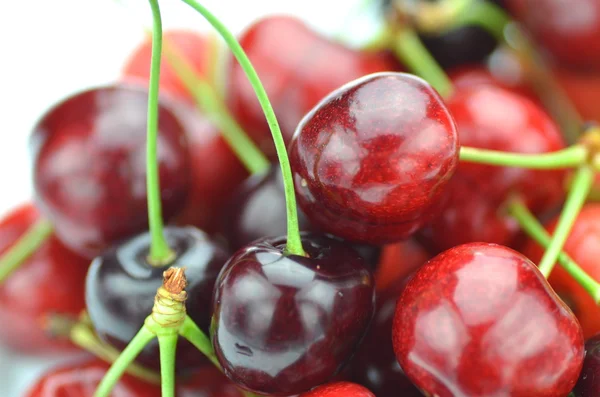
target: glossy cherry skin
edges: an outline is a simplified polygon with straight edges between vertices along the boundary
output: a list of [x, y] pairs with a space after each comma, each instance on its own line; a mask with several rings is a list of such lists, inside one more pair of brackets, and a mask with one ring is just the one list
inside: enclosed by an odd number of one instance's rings
[[394, 349], [399, 362], [408, 377], [424, 392], [442, 397], [459, 396], [518, 396], [565, 397], [576, 383], [585, 356], [583, 334], [575, 316], [553, 291], [535, 265], [524, 256], [506, 247], [485, 243], [471, 243], [455, 247], [438, 255], [418, 270], [408, 283], [397, 304], [392, 331]]
[[[580, 212], [573, 226], [563, 249], [587, 273], [596, 280], [600, 280], [600, 263], [598, 263], [598, 255], [600, 255], [600, 204], [587, 204]], [[561, 266], [556, 265], [549, 278], [549, 282], [558, 295], [568, 304], [577, 317], [583, 329], [585, 338], [591, 337], [600, 332], [600, 309], [593, 299]], [[534, 241], [529, 241], [521, 251], [535, 263], [539, 263], [544, 251]], [[557, 221], [557, 216], [546, 225], [549, 232], [553, 234]]]
[[[148, 233], [141, 234], [103, 254], [92, 262], [86, 281], [86, 302], [89, 316], [99, 337], [120, 349], [125, 347], [142, 326], [146, 317], [151, 313], [157, 289], [162, 285], [164, 270], [169, 267], [185, 267], [188, 282], [186, 307], [191, 318], [205, 331], [209, 329], [210, 315], [210, 306], [214, 284], [219, 272], [228, 258], [228, 253], [219, 245], [198, 229], [191, 227], [170, 227], [165, 229], [165, 236], [169, 245], [177, 253], [177, 259], [167, 267], [153, 267], [145, 261], [148, 254], [151, 237]], [[177, 370], [185, 372], [205, 362], [203, 355], [184, 339], [180, 337], [177, 358]], [[158, 344], [156, 339], [144, 349], [139, 357], [139, 361], [149, 366], [159, 368]]]
[[[84, 308], [84, 283], [89, 262], [70, 251], [61, 244], [52, 234], [47, 240], [12, 273], [0, 285], [0, 342], [10, 348], [22, 353], [37, 353], [76, 349], [71, 343], [53, 337], [42, 326], [49, 315], [58, 314], [77, 317]], [[25, 204], [8, 213], [0, 222], [0, 255], [4, 254], [41, 216], [32, 204]]]
[[[104, 249], [147, 228], [146, 165], [146, 145], [147, 93], [139, 88], [115, 85], [92, 89], [73, 95], [52, 108], [35, 126], [31, 141], [34, 157], [34, 185], [37, 201], [43, 214], [51, 220], [61, 241], [77, 253], [92, 258]], [[190, 166], [188, 149], [183, 128], [172, 112], [160, 105], [158, 149], [159, 172], [164, 217], [168, 219], [179, 212], [185, 203], [190, 185]]]
[[572, 67], [591, 70], [600, 70], [600, 3], [596, 0], [572, 0], [566, 1], [544, 0], [506, 0], [509, 9], [526, 27], [536, 41], [547, 49], [559, 62]]
[[[490, 166], [461, 162], [449, 185], [450, 199], [442, 214], [423, 232], [428, 246], [438, 252], [463, 243], [482, 241], [512, 246], [519, 230], [518, 226], [513, 219], [498, 210], [511, 193], [519, 193], [535, 213], [539, 214], [552, 209], [560, 204], [564, 196], [563, 182], [565, 175], [564, 171], [530, 170], [519, 168]], [[520, 153], [542, 153], [560, 150], [565, 146], [558, 128], [549, 116], [538, 106], [526, 98], [493, 85], [480, 85], [458, 90], [447, 104], [457, 123], [461, 145], [480, 148]]]
[[[381, 71], [395, 70], [395, 65], [382, 55], [369, 53], [347, 48], [324, 37], [313, 31], [301, 20], [291, 16], [269, 16], [257, 21], [242, 34], [239, 40], [261, 79], [274, 107], [284, 138], [288, 142], [292, 137], [298, 123], [306, 113], [324, 97], [339, 86], [362, 76]], [[256, 139], [262, 149], [270, 155], [274, 155], [274, 148], [267, 123], [258, 101], [244, 73], [236, 61], [232, 60], [229, 72], [228, 104], [233, 113], [247, 132]]]
[[585, 346], [586, 354], [582, 370], [580, 374], [579, 379], [573, 391], [574, 397], [592, 397], [600, 395], [600, 333], [586, 341]]
[[331, 379], [351, 358], [367, 330], [373, 314], [374, 302], [374, 282], [372, 274], [358, 254], [339, 241], [323, 236], [304, 234], [301, 239], [308, 257], [282, 254], [287, 238], [264, 239], [238, 251], [228, 262], [219, 276], [215, 289], [211, 335], [216, 354], [225, 374], [239, 386], [258, 393], [276, 396], [287, 396], [304, 392]]
[[375, 395], [367, 389], [359, 385], [348, 382], [338, 382], [336, 383], [332, 383], [320, 386], [308, 392], [301, 394], [300, 397], [375, 397]]
[[378, 73], [356, 80], [334, 91], [308, 114], [299, 125], [290, 148], [290, 158], [299, 205], [313, 224], [325, 231], [352, 241], [374, 244], [384, 244], [405, 239], [438, 215], [443, 205], [446, 187], [458, 164], [458, 136], [454, 120], [439, 95], [422, 79], [403, 73]]

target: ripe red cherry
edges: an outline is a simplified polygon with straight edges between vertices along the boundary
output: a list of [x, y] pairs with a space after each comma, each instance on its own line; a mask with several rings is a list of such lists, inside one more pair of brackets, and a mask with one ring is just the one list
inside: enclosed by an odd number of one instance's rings
[[[382, 71], [395, 70], [393, 64], [380, 54], [373, 54], [350, 49], [319, 35], [297, 18], [289, 16], [270, 16], [257, 21], [243, 33], [239, 40], [259, 75], [272, 102], [286, 142], [290, 140], [298, 123], [306, 113], [330, 92], [343, 84], [368, 74]], [[254, 137], [261, 148], [270, 155], [274, 154], [274, 148], [265, 117], [245, 74], [237, 62], [233, 61], [229, 72], [228, 104], [238, 120], [249, 134]]]
[[375, 244], [382, 244], [405, 239], [439, 214], [448, 182], [458, 164], [458, 138], [454, 120], [439, 95], [423, 79], [404, 73], [379, 73], [356, 80], [333, 92], [308, 114], [299, 125], [290, 149], [290, 158], [299, 205], [313, 224], [325, 231], [353, 241]]
[[283, 254], [287, 238], [264, 239], [238, 251], [223, 268], [215, 286], [211, 335], [216, 354], [225, 374], [234, 382], [244, 388], [261, 394], [285, 396], [301, 393], [326, 382], [336, 375], [351, 357], [366, 332], [373, 314], [374, 300], [374, 284], [372, 275], [360, 255], [340, 242], [324, 236], [302, 235], [302, 242], [308, 257]]
[[443, 397], [462, 395], [475, 396], [505, 395], [518, 396], [565, 397], [576, 383], [584, 358], [584, 342], [581, 327], [573, 314], [554, 292], [533, 263], [517, 252], [499, 245], [483, 243], [470, 243], [453, 248], [438, 255], [417, 271], [408, 283], [397, 304], [392, 333], [395, 353], [402, 368], [410, 379], [426, 393]]
[[[57, 235], [65, 245], [90, 259], [112, 244], [147, 229], [146, 166], [146, 142], [147, 94], [144, 90], [123, 86], [107, 86], [78, 93], [55, 106], [35, 126], [31, 142], [35, 157], [34, 170], [34, 186], [41, 212], [50, 219], [55, 227]], [[188, 149], [183, 128], [172, 113], [161, 105], [159, 112], [158, 159], [164, 217], [168, 219], [177, 213], [185, 203], [190, 185], [190, 166]]]
[[[175, 50], [193, 67], [195, 72], [200, 76], [205, 75], [209, 64], [213, 60], [207, 59], [207, 53], [208, 39], [197, 32], [186, 30], [170, 30], [163, 33], [163, 41], [166, 46]], [[130, 82], [147, 84], [149, 80], [152, 43], [149, 37], [131, 54], [123, 69], [123, 78], [126, 82]], [[161, 63], [160, 82], [160, 86], [161, 92], [169, 93], [176, 97], [187, 99], [189, 102], [193, 102], [193, 98], [183, 84], [175, 71], [170, 65], [167, 58]]]
[[[26, 395], [26, 397], [93, 397], [96, 389], [110, 366], [104, 362], [96, 359], [70, 364], [59, 368], [55, 368], [43, 375], [31, 388]], [[111, 397], [161, 397], [161, 392], [160, 387], [146, 383], [132, 376], [124, 374], [111, 393]]]
[[[600, 204], [588, 204], [580, 211], [563, 249], [595, 280], [600, 280], [600, 264], [598, 260], [600, 253]], [[573, 311], [581, 324], [585, 337], [589, 338], [600, 332], [600, 308], [583, 288], [561, 266], [556, 266], [549, 277], [549, 283], [560, 297], [566, 302]], [[521, 251], [535, 263], [539, 263], [544, 251], [534, 241], [529, 241]], [[547, 228], [552, 234], [557, 222], [556, 217], [548, 224]]]
[[600, 334], [599, 334], [586, 341], [585, 346], [586, 354], [582, 370], [577, 384], [573, 390], [574, 397], [594, 397], [600, 395]]
[[[463, 243], [481, 241], [512, 245], [519, 229], [515, 221], [498, 210], [511, 193], [519, 192], [536, 215], [551, 210], [560, 204], [564, 195], [563, 179], [566, 174], [562, 171], [532, 170], [510, 167], [500, 167], [461, 162], [449, 185], [450, 199], [443, 212], [423, 233], [428, 246], [435, 250], [440, 251]], [[461, 145], [519, 153], [540, 153], [556, 151], [565, 147], [557, 126], [543, 110], [526, 98], [492, 85], [483, 85], [458, 90], [449, 101], [448, 106], [457, 123]]]
[[300, 397], [375, 397], [375, 395], [365, 388], [357, 384], [346, 382], [338, 382], [320, 386], [309, 392], [301, 394]]
[[596, 0], [573, 0], [567, 1], [545, 0], [506, 0], [509, 10], [524, 24], [538, 42], [542, 45], [561, 63], [580, 68], [600, 70], [600, 3]]
[[[164, 271], [169, 267], [185, 267], [188, 284], [186, 307], [191, 318], [207, 333], [210, 320], [210, 306], [214, 284], [219, 272], [229, 257], [228, 253], [204, 233], [194, 227], [167, 227], [164, 233], [170, 247], [175, 251], [177, 258], [170, 265], [162, 267], [153, 267], [145, 261], [148, 255], [151, 238], [149, 232], [139, 235], [108, 251], [93, 261], [86, 278], [86, 303], [89, 316], [99, 337], [120, 349], [124, 348], [141, 328], [147, 316], [151, 314], [157, 289], [162, 285]], [[188, 342], [180, 337], [177, 358], [177, 370], [185, 373], [206, 363], [204, 356]], [[158, 343], [155, 339], [143, 350], [138, 359], [140, 363], [159, 369], [159, 358]]]
[[[52, 235], [6, 279], [0, 285], [0, 341], [7, 346], [19, 352], [38, 353], [44, 351], [70, 350], [75, 348], [70, 343], [53, 338], [43, 328], [43, 324], [48, 315], [59, 314], [77, 317], [85, 307], [84, 302], [84, 284], [88, 266], [88, 261], [78, 256], [67, 249]], [[40, 217], [38, 211], [30, 204], [25, 204], [10, 213], [0, 221], [0, 255], [4, 254]]]
[[410, 239], [405, 241], [383, 247], [375, 276], [377, 291], [383, 291], [406, 277], [429, 260], [431, 256], [415, 239]]

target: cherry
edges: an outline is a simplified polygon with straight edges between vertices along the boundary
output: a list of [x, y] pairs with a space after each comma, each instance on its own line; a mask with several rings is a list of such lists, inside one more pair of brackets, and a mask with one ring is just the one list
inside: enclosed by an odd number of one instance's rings
[[[467, 242], [483, 241], [512, 246], [519, 229], [515, 221], [499, 209], [511, 193], [518, 192], [537, 215], [560, 205], [564, 194], [563, 181], [565, 174], [560, 170], [532, 170], [509, 167], [500, 167], [469, 163], [461, 163], [449, 185], [450, 198], [445, 210], [423, 233], [427, 246], [439, 251]], [[496, 86], [482, 85], [458, 90], [448, 103], [459, 129], [461, 145], [519, 153], [541, 153], [555, 151], [565, 147], [558, 128], [548, 115], [535, 104], [526, 98]]]
[[588, 72], [572, 71], [566, 68], [559, 67], [554, 69], [554, 75], [559, 83], [573, 103], [583, 118], [587, 120], [591, 120], [600, 121], [600, 109], [595, 105], [600, 97], [600, 73], [596, 72]]
[[213, 309], [212, 339], [216, 354], [225, 374], [243, 388], [262, 394], [285, 396], [301, 393], [329, 380], [348, 362], [366, 332], [373, 313], [374, 299], [374, 284], [372, 275], [358, 254], [337, 240], [323, 236], [303, 234], [302, 243], [308, 256], [287, 255], [283, 252], [287, 238], [264, 239], [238, 251], [225, 266], [216, 282]]
[[365, 388], [359, 385], [347, 382], [338, 382], [317, 387], [317, 388], [301, 395], [300, 397], [375, 397], [375, 395]]
[[559, 62], [579, 68], [599, 70], [600, 66], [600, 3], [595, 0], [578, 0], [566, 1], [544, 0], [506, 0], [509, 9], [518, 19], [524, 23], [535, 39], [549, 51]]
[[389, 286], [393, 285], [398, 281], [403, 279], [430, 259], [431, 255], [414, 239], [410, 239], [399, 243], [385, 246], [382, 250], [376, 274], [375, 274], [377, 290], [382, 291], [386, 290]]
[[[301, 118], [326, 95], [341, 85], [362, 76], [376, 72], [394, 70], [393, 64], [384, 56], [350, 49], [319, 35], [298, 19], [290, 16], [270, 16], [257, 21], [244, 32], [239, 40], [261, 79], [274, 107], [285, 140], [289, 142]], [[246, 76], [237, 62], [231, 62], [229, 73], [228, 103], [232, 111], [247, 132], [256, 139], [260, 147], [271, 156], [273, 152], [273, 145], [264, 115]]]
[[[57, 235], [66, 246], [90, 259], [109, 246], [147, 228], [146, 179], [146, 129], [147, 95], [144, 90], [123, 86], [106, 86], [77, 93], [54, 107], [35, 125], [31, 143], [35, 157], [34, 185], [40, 209], [54, 224]], [[161, 194], [165, 218], [172, 218], [185, 203], [190, 184], [189, 155], [183, 129], [173, 114], [162, 105], [159, 110], [159, 140], [158, 147]]]
[[395, 353], [401, 366], [409, 378], [426, 393], [446, 397], [459, 395], [478, 396], [501, 395], [526, 396], [566, 396], [576, 383], [584, 358], [584, 345], [581, 327], [573, 314], [553, 291], [535, 265], [524, 256], [506, 247], [484, 243], [471, 243], [455, 247], [438, 255], [418, 270], [408, 283], [397, 304], [392, 333]]
[[[194, 68], [195, 72], [201, 75], [205, 75], [211, 60], [206, 58], [208, 53], [206, 49], [209, 44], [208, 39], [199, 33], [194, 31], [177, 29], [163, 32], [163, 40], [169, 47], [178, 51]], [[151, 38], [148, 38], [131, 54], [123, 69], [123, 77], [126, 82], [130, 82], [147, 84], [150, 76], [150, 66], [152, 43]], [[169, 93], [174, 96], [186, 99], [193, 104], [193, 98], [183, 84], [175, 71], [167, 60], [161, 63], [160, 82], [160, 86], [161, 92]]]
[[244, 397], [242, 392], [232, 383], [215, 367], [210, 365], [201, 367], [191, 375], [190, 380], [178, 383], [177, 388], [177, 397]]
[[[580, 212], [573, 226], [563, 249], [586, 272], [594, 279], [600, 280], [600, 267], [597, 260], [600, 250], [600, 204], [587, 204]], [[573, 311], [581, 324], [585, 337], [589, 338], [600, 332], [600, 309], [591, 296], [560, 266], [556, 266], [549, 277], [550, 284], [556, 292], [569, 306]], [[543, 249], [530, 240], [521, 251], [537, 264], [544, 253]], [[546, 225], [549, 232], [553, 232], [557, 222], [557, 216]]]
[[573, 391], [574, 397], [592, 397], [600, 395], [600, 334], [587, 340], [585, 346], [586, 354], [582, 370], [577, 383]]
[[346, 85], [331, 94], [306, 116], [299, 125], [290, 149], [290, 157], [299, 205], [313, 224], [326, 231], [349, 240], [373, 244], [382, 244], [405, 239], [439, 214], [448, 182], [458, 164], [458, 138], [454, 120], [439, 95], [421, 78], [402, 73], [381, 73], [364, 77]]
[[[147, 316], [151, 314], [156, 291], [162, 284], [164, 270], [169, 267], [185, 267], [188, 284], [186, 288], [188, 295], [186, 305], [190, 316], [204, 331], [208, 330], [210, 319], [210, 305], [214, 283], [220, 270], [228, 258], [227, 252], [200, 230], [192, 227], [179, 228], [169, 226], [163, 230], [168, 244], [178, 257], [167, 266], [153, 267], [146, 261], [151, 239], [150, 233], [141, 234], [106, 252], [92, 262], [86, 281], [86, 303], [90, 318], [99, 337], [120, 349], [124, 348], [140, 329]], [[204, 356], [184, 339], [180, 337], [177, 358], [177, 370], [185, 372], [205, 362]], [[144, 349], [139, 357], [141, 363], [155, 368], [159, 367], [158, 341], [154, 340]]]
[[[43, 327], [44, 321], [49, 314], [59, 314], [78, 316], [85, 307], [83, 300], [84, 296], [84, 284], [88, 262], [65, 248], [52, 234], [47, 240], [12, 273], [0, 285], [0, 342], [20, 352], [38, 353], [44, 351], [70, 350], [75, 348], [71, 344], [51, 337]], [[0, 222], [0, 255], [4, 254], [41, 216], [32, 204], [25, 204], [9, 213]]]

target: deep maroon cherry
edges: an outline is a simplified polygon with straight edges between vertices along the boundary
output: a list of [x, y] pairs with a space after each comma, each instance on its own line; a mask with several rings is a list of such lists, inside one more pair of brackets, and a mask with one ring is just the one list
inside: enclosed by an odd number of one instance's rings
[[324, 236], [304, 235], [301, 240], [308, 257], [283, 254], [287, 238], [264, 239], [238, 251], [229, 261], [219, 276], [215, 289], [211, 335], [215, 351], [226, 375], [238, 385], [254, 392], [276, 396], [287, 396], [304, 392], [331, 379], [349, 360], [366, 332], [373, 313], [374, 299], [374, 280], [370, 271], [357, 253], [339, 241]]
[[574, 387], [583, 364], [584, 344], [582, 329], [574, 315], [555, 293], [534, 264], [521, 254], [502, 246], [484, 243], [470, 243], [453, 248], [438, 255], [418, 270], [408, 283], [397, 304], [392, 333], [395, 353], [402, 368], [410, 379], [426, 393], [442, 397], [461, 396], [509, 396], [565, 397]]
[[[74, 95], [53, 107], [35, 126], [31, 142], [34, 155], [34, 186], [40, 209], [52, 222], [61, 241], [76, 252], [91, 258], [112, 244], [147, 229], [146, 176], [146, 153], [147, 93], [141, 89], [119, 85], [91, 89]], [[190, 172], [189, 154], [183, 128], [171, 111], [160, 105], [159, 111], [158, 159], [164, 217], [170, 218], [183, 208], [189, 190]]]
[[[0, 342], [19, 352], [35, 353], [62, 350], [72, 350], [76, 348], [69, 342], [52, 337], [44, 327], [44, 323], [50, 315], [56, 314], [77, 317], [84, 308], [84, 284], [89, 262], [70, 251], [61, 244], [55, 236], [51, 235], [47, 240], [12, 273], [0, 285]], [[4, 254], [40, 217], [39, 213], [33, 205], [25, 204], [12, 211], [0, 221], [0, 255]]]
[[332, 383], [317, 387], [309, 392], [303, 393], [300, 397], [375, 397], [375, 395], [370, 391], [359, 385], [347, 382], [338, 382], [336, 383]]
[[[120, 349], [124, 348], [142, 326], [146, 317], [151, 313], [157, 289], [162, 285], [164, 270], [169, 267], [185, 267], [188, 282], [186, 307], [190, 316], [203, 330], [208, 331], [210, 319], [210, 306], [214, 284], [219, 272], [228, 258], [227, 252], [200, 230], [192, 227], [179, 228], [169, 227], [164, 231], [167, 242], [177, 255], [176, 260], [166, 267], [154, 267], [146, 262], [151, 238], [149, 233], [142, 234], [106, 252], [92, 262], [86, 281], [86, 303], [90, 318], [99, 337]], [[204, 355], [180, 337], [177, 358], [177, 370], [186, 371], [204, 362]], [[139, 358], [140, 363], [159, 368], [158, 345], [156, 339], [144, 349]]]
[[600, 395], [600, 333], [586, 341], [585, 346], [586, 354], [582, 370], [580, 374], [579, 379], [573, 391], [575, 397], [594, 397]]
[[311, 222], [325, 231], [352, 241], [381, 244], [405, 239], [440, 213], [447, 184], [458, 163], [458, 137], [454, 121], [440, 96], [423, 79], [404, 73], [379, 73], [356, 80], [333, 92], [308, 114], [299, 125], [290, 148], [290, 157], [299, 204]]

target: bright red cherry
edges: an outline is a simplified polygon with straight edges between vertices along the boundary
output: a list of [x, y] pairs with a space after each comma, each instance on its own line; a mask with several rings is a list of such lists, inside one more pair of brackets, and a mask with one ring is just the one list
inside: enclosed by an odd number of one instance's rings
[[[301, 118], [326, 95], [343, 84], [368, 74], [384, 71], [395, 70], [395, 66], [380, 54], [374, 54], [347, 48], [324, 37], [311, 30], [303, 21], [291, 16], [269, 16], [256, 22], [243, 33], [239, 40], [259, 75], [272, 102], [285, 140], [289, 142]], [[228, 102], [232, 111], [247, 132], [256, 139], [260, 147], [270, 155], [274, 154], [274, 148], [265, 117], [245, 74], [237, 62], [232, 61], [229, 76]]]
[[600, 70], [600, 2], [593, 0], [506, 0], [509, 9], [526, 27], [538, 42], [542, 45], [560, 62], [575, 67], [587, 69]]
[[374, 280], [364, 261], [356, 252], [337, 240], [323, 236], [303, 235], [301, 240], [308, 257], [283, 254], [287, 238], [263, 239], [238, 251], [223, 268], [215, 286], [211, 335], [216, 354], [225, 374], [234, 382], [244, 388], [262, 394], [277, 396], [287, 396], [304, 392], [331, 379], [349, 361], [366, 332], [373, 314], [374, 302]]
[[574, 386], [581, 370], [585, 353], [582, 329], [575, 316], [553, 291], [535, 265], [524, 256], [506, 247], [484, 243], [470, 243], [453, 248], [438, 255], [418, 270], [408, 283], [397, 304], [392, 333], [395, 353], [402, 368], [410, 379], [426, 393], [442, 397], [461, 396], [514, 396], [565, 397]]
[[[564, 194], [563, 180], [565, 175], [563, 171], [532, 170], [510, 167], [500, 167], [461, 162], [449, 185], [450, 199], [443, 212], [424, 232], [429, 247], [439, 251], [468, 242], [483, 241], [512, 246], [519, 229], [515, 221], [498, 210], [511, 193], [519, 193], [526, 201], [528, 206], [538, 215], [561, 204]], [[489, 85], [481, 85], [459, 90], [449, 99], [448, 106], [457, 123], [461, 145], [519, 153], [542, 153], [560, 150], [565, 146], [558, 128], [549, 116], [538, 106], [526, 98], [498, 87]]]
[[309, 113], [299, 125], [290, 149], [290, 158], [299, 205], [311, 222], [323, 230], [352, 241], [376, 244], [395, 242], [406, 238], [437, 216], [442, 208], [447, 185], [458, 164], [458, 138], [455, 123], [443, 100], [424, 80], [408, 74], [391, 72], [370, 75], [343, 86], [331, 94]]
[[586, 341], [585, 346], [586, 354], [582, 370], [577, 384], [573, 390], [574, 397], [594, 397], [600, 395], [600, 334], [599, 334]]
[[339, 382], [337, 383], [333, 383], [320, 386], [306, 393], [301, 394], [300, 397], [375, 397], [375, 395], [362, 386], [353, 383], [345, 382]]
[[[78, 93], [55, 105], [35, 126], [31, 142], [34, 154], [34, 186], [41, 212], [51, 220], [61, 241], [76, 252], [91, 258], [106, 248], [147, 228], [146, 167], [146, 153], [147, 93], [141, 89], [123, 86], [107, 86]], [[179, 212], [185, 203], [190, 185], [190, 165], [188, 149], [183, 128], [172, 112], [160, 105], [159, 110], [158, 159], [164, 217], [168, 219]]]
[[[170, 30], [163, 33], [163, 42], [166, 47], [174, 49], [193, 67], [195, 72], [200, 76], [205, 75], [209, 65], [213, 60], [207, 59], [208, 52], [206, 48], [210, 45], [207, 38], [197, 32], [186, 30]], [[148, 38], [131, 54], [123, 69], [123, 77], [126, 82], [140, 83], [147, 84], [149, 80], [151, 55], [152, 45], [151, 38]], [[193, 98], [183, 84], [166, 57], [161, 64], [160, 81], [161, 92], [172, 94], [173, 96], [187, 99], [189, 102], [193, 102]]]
[[[600, 264], [598, 260], [600, 253], [600, 204], [588, 204], [580, 211], [563, 249], [595, 280], [600, 280]], [[561, 267], [557, 265], [552, 272], [549, 278], [549, 283], [560, 297], [566, 302], [573, 311], [581, 324], [585, 337], [589, 338], [600, 332], [600, 309], [591, 296]], [[529, 241], [521, 251], [535, 263], [539, 263], [544, 251], [534, 241]], [[548, 223], [547, 229], [552, 233], [557, 223], [557, 217]]]
[[[0, 285], [0, 341], [7, 346], [20, 352], [38, 353], [44, 351], [66, 350], [75, 349], [70, 343], [53, 338], [43, 328], [44, 321], [49, 314], [61, 314], [77, 317], [85, 307], [84, 300], [84, 284], [89, 262], [68, 250], [52, 235], [7, 278]], [[40, 217], [37, 209], [30, 204], [26, 204], [11, 212], [0, 221], [0, 255], [5, 253]]]

